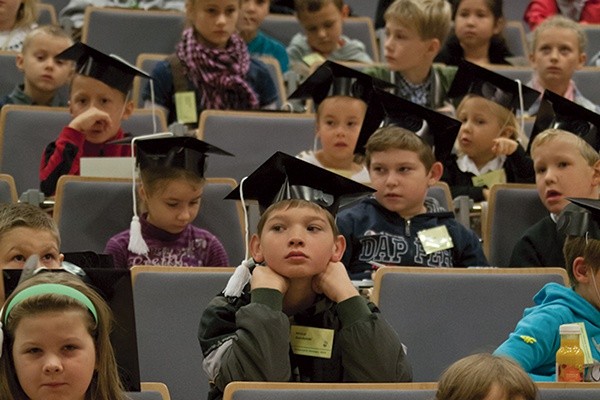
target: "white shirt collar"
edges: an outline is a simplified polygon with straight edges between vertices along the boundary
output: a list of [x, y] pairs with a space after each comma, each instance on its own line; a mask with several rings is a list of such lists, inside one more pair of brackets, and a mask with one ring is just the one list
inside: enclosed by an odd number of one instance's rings
[[478, 169], [474, 162], [466, 155], [461, 155], [457, 160], [457, 165], [459, 169], [463, 172], [468, 172], [472, 173], [477, 176], [484, 174], [488, 172], [497, 170], [502, 168], [504, 163], [506, 159], [506, 155], [501, 155], [491, 160], [487, 163], [480, 169]]

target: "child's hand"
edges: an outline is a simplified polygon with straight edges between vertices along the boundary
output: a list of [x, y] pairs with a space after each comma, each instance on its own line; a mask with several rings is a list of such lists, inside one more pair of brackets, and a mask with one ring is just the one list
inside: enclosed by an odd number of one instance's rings
[[331, 300], [337, 303], [341, 302], [351, 297], [359, 295], [359, 293], [352, 283], [345, 267], [341, 262], [329, 262], [329, 263], [325, 271], [313, 277], [312, 285], [315, 292], [322, 293]]
[[514, 140], [507, 138], [502, 137], [494, 139], [494, 144], [492, 148], [493, 153], [497, 156], [502, 155], [509, 155], [513, 154], [516, 150], [518, 146], [518, 142]]
[[252, 289], [260, 288], [264, 288], [275, 289], [279, 291], [283, 294], [287, 292], [289, 285], [289, 279], [277, 273], [267, 266], [256, 266], [253, 271], [252, 275], [251, 286]]
[[80, 114], [69, 123], [69, 127], [70, 127], [82, 133], [87, 137], [93, 131], [106, 131], [111, 127], [112, 123], [110, 116], [106, 112], [102, 111], [95, 107], [91, 107]]

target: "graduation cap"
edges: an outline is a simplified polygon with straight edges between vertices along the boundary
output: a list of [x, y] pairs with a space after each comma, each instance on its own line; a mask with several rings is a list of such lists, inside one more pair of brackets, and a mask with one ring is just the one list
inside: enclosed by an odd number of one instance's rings
[[545, 90], [539, 108], [530, 137], [528, 152], [530, 152], [533, 139], [544, 130], [552, 128], [565, 130], [579, 136], [592, 146], [596, 151], [600, 151], [600, 115], [561, 96], [549, 90]]
[[470, 94], [478, 95], [496, 103], [514, 112], [520, 108], [519, 87], [521, 88], [523, 103], [523, 107], [526, 111], [538, 99], [541, 93], [525, 85], [519, 85], [517, 81], [472, 63], [463, 60], [459, 65], [458, 69], [448, 92], [448, 97], [453, 98], [458, 98]]
[[116, 55], [107, 55], [81, 42], [77, 42], [62, 52], [55, 56], [57, 59], [72, 60], [76, 62], [76, 73], [96, 79], [126, 94], [131, 90], [135, 76], [142, 76], [149, 79], [153, 79], [150, 75], [130, 64]]
[[399, 126], [415, 133], [425, 141], [429, 146], [433, 148], [436, 159], [442, 161], [450, 155], [461, 125], [460, 121], [440, 113], [379, 89], [375, 89], [373, 103], [373, 112], [366, 115], [356, 146], [356, 152], [364, 153], [364, 148], [369, 138], [379, 126], [390, 126], [388, 125]]
[[207, 153], [229, 156], [234, 155], [215, 146], [191, 136], [173, 136], [153, 139], [152, 138], [136, 141], [136, 158], [138, 166], [142, 170], [155, 167], [169, 167], [185, 169], [193, 171], [203, 178], [206, 166]]
[[288, 98], [288, 100], [297, 99], [305, 99], [312, 98], [317, 106], [327, 97], [336, 95], [354, 97], [362, 100], [369, 104], [374, 87], [387, 88], [393, 88], [393, 84], [370, 76], [366, 74], [356, 70], [328, 60], [318, 67], [311, 75], [306, 78]]
[[557, 222], [557, 230], [562, 233], [568, 236], [588, 237], [592, 239], [600, 240], [600, 200], [596, 199], [582, 198], [566, 198], [572, 203], [567, 205], [559, 215]]
[[335, 215], [343, 197], [358, 194], [375, 192], [375, 190], [352, 180], [284, 153], [278, 151], [249, 175], [243, 183], [243, 187], [239, 186], [224, 198], [229, 199], [240, 199], [240, 193], [243, 189], [243, 199], [257, 200], [262, 210], [277, 202], [288, 199], [303, 199], [317, 204]]

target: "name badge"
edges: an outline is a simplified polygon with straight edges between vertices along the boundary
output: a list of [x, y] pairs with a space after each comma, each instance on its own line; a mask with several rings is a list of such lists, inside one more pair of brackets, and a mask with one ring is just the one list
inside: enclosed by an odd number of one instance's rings
[[302, 59], [305, 64], [309, 66], [313, 66], [315, 64], [320, 64], [326, 61], [326, 59], [321, 55], [319, 53], [313, 52], [303, 57]]
[[454, 247], [452, 239], [445, 225], [442, 225], [437, 227], [424, 230], [418, 232], [418, 236], [425, 251], [427, 255], [435, 252], [453, 248]]
[[484, 187], [491, 188], [495, 184], [506, 183], [506, 174], [504, 169], [498, 169], [481, 175], [472, 177], [473, 186], [478, 187]]
[[177, 121], [181, 123], [193, 123], [197, 122], [197, 117], [195, 92], [191, 91], [187, 91], [185, 92], [179, 92], [175, 93], [175, 101]]
[[330, 329], [317, 328], [304, 326], [292, 325], [290, 332], [290, 342], [293, 353], [297, 355], [309, 356], [329, 359], [331, 357], [334, 335], [334, 331]]

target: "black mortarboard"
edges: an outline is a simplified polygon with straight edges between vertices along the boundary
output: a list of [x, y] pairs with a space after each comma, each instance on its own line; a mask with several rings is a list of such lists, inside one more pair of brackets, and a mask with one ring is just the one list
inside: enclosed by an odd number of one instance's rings
[[318, 105], [326, 98], [330, 96], [341, 95], [358, 98], [369, 104], [374, 87], [387, 88], [395, 87], [391, 83], [372, 77], [359, 71], [328, 60], [318, 67], [311, 75], [306, 78], [288, 98], [289, 100], [296, 99], [305, 99], [312, 98], [315, 104]]
[[535, 120], [530, 137], [528, 152], [530, 151], [533, 140], [538, 134], [547, 129], [553, 128], [567, 131], [579, 136], [592, 146], [596, 151], [600, 151], [600, 115], [561, 96], [549, 90], [545, 90]]
[[[427, 108], [400, 97], [375, 88], [375, 97], [372, 101], [374, 112], [367, 114], [357, 141], [356, 152], [364, 153], [364, 147], [370, 136], [383, 122], [383, 126], [393, 125], [402, 127], [414, 132], [426, 142], [434, 151], [437, 160], [443, 161], [450, 155], [461, 125], [459, 121], [436, 111]], [[378, 106], [382, 111], [377, 110]]]
[[[492, 71], [472, 63], [463, 60], [459, 65], [458, 69], [448, 92], [448, 97], [453, 98], [459, 98], [469, 94], [477, 95], [485, 98], [513, 111], [520, 109], [519, 90], [519, 84], [514, 80]], [[526, 111], [538, 99], [541, 93], [523, 84], [521, 86], [523, 101], [523, 107]]]
[[208, 143], [194, 137], [186, 136], [175, 136], [173, 137], [163, 137], [155, 139], [145, 139], [136, 141], [136, 162], [141, 170], [152, 167], [171, 167], [180, 168], [192, 171], [203, 177], [206, 166], [207, 153], [232, 156], [232, 154]]
[[[277, 202], [288, 199], [303, 199], [319, 205], [335, 215], [343, 197], [365, 193], [373, 193], [374, 189], [317, 166], [281, 152], [277, 152], [249, 175], [243, 183], [243, 199], [257, 200], [263, 210]], [[240, 199], [240, 185], [224, 198], [228, 199]]]
[[582, 198], [566, 198], [573, 204], [568, 204], [562, 211], [559, 216], [557, 222], [557, 230], [562, 233], [568, 236], [588, 237], [592, 239], [600, 240], [600, 200], [596, 199]]
[[152, 79], [150, 75], [123, 60], [119, 56], [105, 54], [81, 42], [77, 42], [62, 52], [55, 56], [58, 59], [72, 60], [76, 62], [76, 73], [96, 79], [126, 94], [131, 90], [135, 76], [142, 76], [146, 78]]

